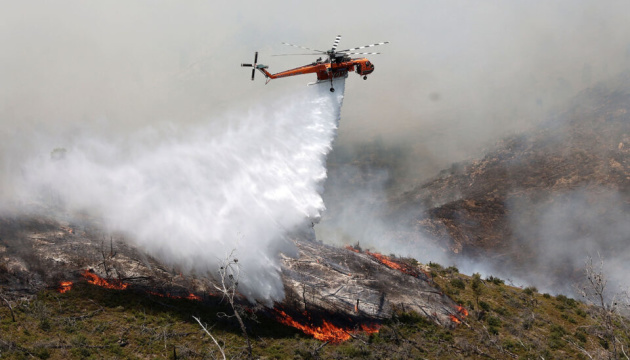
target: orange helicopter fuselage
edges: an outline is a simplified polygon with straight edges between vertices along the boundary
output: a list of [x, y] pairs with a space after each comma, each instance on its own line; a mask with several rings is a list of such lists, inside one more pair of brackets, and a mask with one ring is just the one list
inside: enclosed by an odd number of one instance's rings
[[265, 68], [260, 68], [260, 71], [264, 73], [267, 78], [274, 79], [313, 73], [317, 74], [317, 78], [318, 82], [346, 76], [349, 72], [356, 71], [358, 75], [366, 76], [374, 71], [374, 66], [367, 58], [356, 58], [338, 62], [328, 62], [316, 61], [311, 64], [288, 70], [273, 74], [269, 73]]

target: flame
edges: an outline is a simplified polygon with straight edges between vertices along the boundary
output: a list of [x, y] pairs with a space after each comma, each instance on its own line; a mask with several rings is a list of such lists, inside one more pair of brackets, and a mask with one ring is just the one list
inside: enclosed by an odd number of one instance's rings
[[201, 297], [196, 295], [192, 293], [189, 294], [189, 295], [184, 298], [191, 300], [200, 301], [202, 300]]
[[456, 308], [457, 313], [459, 316], [459, 317], [454, 314], [450, 314], [449, 316], [451, 320], [452, 321], [458, 324], [460, 324], [464, 317], [468, 316], [468, 312], [465, 308], [460, 305], [459, 304]]
[[401, 264], [393, 261], [387, 256], [383, 255], [379, 253], [374, 253], [366, 250], [366, 254], [376, 259], [380, 263], [392, 269], [394, 269], [415, 277], [419, 277], [419, 274], [410, 266], [405, 264]]
[[[352, 333], [357, 331], [354, 330], [349, 330], [338, 327], [324, 319], [322, 326], [311, 326], [302, 324], [296, 321], [284, 311], [278, 309], [274, 309], [277, 315], [277, 320], [282, 323], [300, 330], [306, 334], [310, 335], [319, 340], [334, 343], [339, 343], [350, 339]], [[380, 326], [376, 324], [370, 325], [361, 324], [361, 330], [367, 333], [375, 333], [379, 331]], [[306, 312], [305, 315], [309, 316]]]
[[380, 329], [380, 325], [376, 324], [361, 324], [360, 326], [362, 331], [369, 334], [376, 333], [378, 333]]
[[71, 290], [73, 283], [74, 282], [68, 281], [61, 281], [57, 290], [60, 293], [65, 293]]
[[[106, 280], [91, 272], [88, 268], [80, 274], [91, 284], [103, 287], [110, 289], [122, 290], [126, 289], [130, 285], [127, 283], [125, 283], [119, 280]], [[177, 296], [169, 294], [163, 294], [156, 292], [151, 291], [147, 291], [149, 294], [162, 297], [166, 297], [176, 299], [181, 299], [185, 298], [190, 300], [201, 301], [202, 299], [200, 296], [190, 293], [186, 296]], [[70, 281], [61, 281], [58, 290], [61, 294], [71, 290], [73, 283]]]
[[202, 300], [201, 297], [194, 294], [193, 293], [189, 293], [189, 295], [185, 296], [180, 296], [172, 295], [168, 293], [164, 294], [156, 292], [150, 291], [146, 291], [150, 294], [156, 296], [169, 298], [176, 299], [187, 299], [191, 300], [200, 301]]
[[109, 281], [102, 278], [86, 269], [81, 275], [86, 278], [89, 283], [110, 289], [122, 290], [126, 289], [129, 285], [128, 283], [125, 283], [119, 280], [111, 280]]
[[349, 245], [347, 245], [346, 244], [345, 249], [358, 253], [360, 253], [360, 251]]
[[452, 321], [457, 324], [460, 324], [461, 322], [455, 315], [451, 314], [449, 316], [451, 320]]

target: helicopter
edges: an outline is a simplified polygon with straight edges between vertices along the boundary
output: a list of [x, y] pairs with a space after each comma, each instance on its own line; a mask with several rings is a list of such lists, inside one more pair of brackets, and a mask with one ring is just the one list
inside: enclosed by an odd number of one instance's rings
[[347, 78], [348, 72], [355, 71], [366, 80], [368, 75], [374, 71], [374, 64], [370, 62], [367, 58], [351, 58], [350, 55], [370, 55], [381, 54], [378, 52], [351, 52], [358, 50], [386, 44], [390, 43], [388, 41], [352, 48], [341, 50], [336, 50], [342, 36], [338, 34], [330, 50], [324, 51], [287, 43], [283, 42], [282, 44], [314, 52], [306, 54], [287, 54], [271, 55], [275, 56], [308, 55], [321, 55], [328, 57], [323, 61], [321, 56], [317, 60], [310, 64], [273, 74], [267, 71], [268, 66], [263, 64], [258, 64], [258, 52], [255, 52], [254, 64], [242, 63], [241, 67], [252, 67], [252, 73], [251, 80], [254, 80], [256, 70], [261, 71], [266, 78], [266, 83], [273, 79], [313, 73], [317, 74], [317, 81], [307, 85], [312, 85], [330, 81], [330, 91], [334, 92], [333, 80], [340, 78]]

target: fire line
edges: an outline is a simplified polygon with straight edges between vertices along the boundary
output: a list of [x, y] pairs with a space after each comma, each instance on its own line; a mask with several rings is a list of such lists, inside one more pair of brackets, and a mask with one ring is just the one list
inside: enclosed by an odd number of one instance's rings
[[93, 273], [86, 269], [81, 274], [89, 283], [110, 289], [122, 290], [126, 289], [129, 285], [128, 283], [125, 283], [119, 280], [112, 280], [108, 281]]
[[[332, 343], [340, 343], [350, 339], [352, 333], [356, 333], [358, 331], [353, 329], [352, 330], [339, 327], [323, 319], [321, 326], [307, 325], [299, 323], [284, 311], [278, 309], [274, 309], [276, 314], [276, 319], [283, 324], [293, 327], [321, 341], [324, 341]], [[363, 324], [359, 326], [362, 330], [358, 330], [369, 334], [378, 332], [380, 327], [379, 325], [375, 324], [369, 325]]]

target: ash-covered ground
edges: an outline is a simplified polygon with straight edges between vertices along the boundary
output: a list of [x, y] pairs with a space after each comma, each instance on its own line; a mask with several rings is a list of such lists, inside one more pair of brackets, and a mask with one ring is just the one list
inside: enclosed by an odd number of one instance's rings
[[[56, 289], [62, 281], [84, 281], [82, 274], [87, 270], [109, 281], [129, 284], [128, 291], [142, 291], [172, 296], [185, 297], [192, 293], [202, 301], [220, 301], [221, 297], [214, 286], [218, 284], [218, 269], [211, 273], [182, 273], [181, 269], [168, 266], [149, 256], [131, 242], [124, 239], [125, 235], [104, 232], [100, 221], [87, 215], [55, 216], [55, 209], [48, 209], [49, 216], [41, 216], [42, 208], [33, 211], [0, 218], [0, 285], [4, 295], [14, 299], [24, 296], [31, 296], [45, 288]], [[299, 250], [299, 257], [283, 256], [281, 264], [285, 296], [283, 301], [272, 305], [294, 316], [307, 312], [312, 316], [334, 322], [341, 326], [351, 323], [376, 323], [391, 316], [394, 310], [415, 311], [444, 326], [453, 326], [452, 316], [461, 317], [456, 303], [438, 289], [420, 265], [404, 259], [390, 259], [393, 263], [415, 270], [404, 272], [388, 266], [369, 252], [330, 246], [315, 241], [311, 230], [292, 234], [292, 240]], [[253, 304], [241, 297], [240, 302], [268, 313], [272, 308], [262, 304]], [[244, 278], [248, 273], [240, 273]]]

